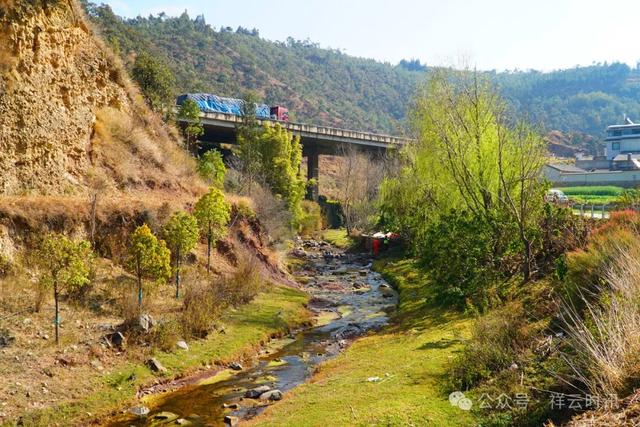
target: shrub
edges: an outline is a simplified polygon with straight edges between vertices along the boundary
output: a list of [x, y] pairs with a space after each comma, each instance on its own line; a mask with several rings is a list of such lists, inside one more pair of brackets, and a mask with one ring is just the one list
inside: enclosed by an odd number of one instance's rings
[[183, 309], [180, 318], [184, 334], [200, 338], [205, 337], [212, 330], [215, 320], [223, 310], [226, 302], [220, 298], [216, 282], [203, 283], [201, 282], [196, 282], [191, 284], [186, 290], [183, 303]]
[[135, 290], [136, 284], [134, 280], [127, 276], [121, 276], [118, 281], [119, 294], [117, 300], [117, 304], [116, 308], [119, 314], [123, 318], [125, 326], [130, 327], [136, 325], [140, 313], [140, 309], [138, 301], [138, 294]]
[[162, 322], [152, 328], [149, 334], [149, 342], [153, 347], [165, 352], [174, 350], [176, 346], [176, 342], [182, 337], [182, 329], [180, 323], [174, 319], [170, 319]]
[[567, 270], [564, 293], [566, 298], [580, 304], [580, 298], [578, 294], [585, 291], [590, 291], [595, 287], [601, 286], [604, 282], [607, 269], [619, 255], [634, 245], [636, 240], [640, 237], [640, 214], [632, 211], [613, 212], [611, 219], [593, 231], [586, 248], [569, 253], [566, 258]]
[[251, 194], [253, 200], [255, 212], [260, 221], [270, 238], [274, 242], [280, 242], [292, 237], [293, 233], [292, 225], [293, 221], [292, 213], [288, 208], [285, 200], [275, 195], [265, 186], [254, 185]]
[[320, 205], [314, 202], [306, 200], [302, 202], [302, 214], [299, 223], [299, 232], [303, 235], [308, 236], [322, 229], [323, 221]]
[[262, 279], [258, 260], [254, 257], [247, 254], [244, 256], [239, 257], [238, 265], [235, 271], [221, 280], [215, 282], [216, 291], [220, 300], [224, 301], [225, 305], [238, 306], [250, 302], [259, 292], [262, 286]]
[[195, 275], [188, 278], [190, 283], [184, 296], [183, 307], [180, 319], [184, 333], [190, 335], [198, 337], [205, 337], [213, 328], [215, 321], [225, 308], [230, 306], [235, 307], [248, 303], [258, 294], [263, 284], [258, 261], [252, 256], [246, 255], [239, 258], [237, 269], [231, 274], [227, 276], [216, 278], [208, 282], [203, 282], [198, 279], [203, 276], [192, 271]]
[[232, 213], [234, 218], [243, 218], [250, 219], [254, 218], [256, 214], [253, 209], [247, 201], [243, 200], [239, 200], [233, 207]]
[[420, 238], [419, 254], [433, 281], [438, 303], [456, 305], [458, 308], [471, 307], [482, 311], [493, 304], [491, 295], [492, 287], [501, 280], [501, 272], [496, 268], [504, 251], [495, 240], [494, 228], [480, 218], [465, 212], [452, 211], [428, 225]]
[[521, 304], [514, 302], [507, 305], [478, 319], [474, 324], [471, 338], [466, 345], [462, 354], [455, 360], [451, 370], [451, 380], [454, 387], [460, 390], [466, 390], [489, 378], [495, 373], [510, 367], [512, 363], [519, 361], [520, 354], [528, 345], [534, 337], [536, 331], [529, 323]]

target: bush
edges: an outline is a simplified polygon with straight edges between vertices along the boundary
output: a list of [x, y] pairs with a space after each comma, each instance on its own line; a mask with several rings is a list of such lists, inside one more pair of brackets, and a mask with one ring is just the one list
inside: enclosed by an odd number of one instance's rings
[[292, 237], [293, 233], [292, 225], [293, 221], [292, 213], [288, 208], [287, 203], [284, 199], [275, 195], [265, 186], [260, 186], [255, 184], [250, 195], [253, 199], [256, 216], [260, 219], [261, 223], [269, 236], [271, 241], [276, 242], [280, 242]]
[[221, 300], [217, 291], [217, 286], [215, 282], [211, 282], [206, 284], [195, 283], [188, 287], [185, 293], [183, 303], [183, 309], [180, 318], [183, 330], [186, 335], [203, 338], [213, 329], [215, 321], [224, 308], [225, 301]]
[[240, 256], [237, 269], [230, 275], [224, 278], [216, 283], [216, 291], [219, 297], [226, 305], [237, 306], [250, 302], [259, 292], [262, 286], [262, 279], [259, 264], [256, 258], [248, 255]]
[[124, 325], [132, 326], [136, 324], [138, 318], [141, 313], [141, 309], [138, 302], [138, 296], [136, 282], [129, 277], [125, 276], [121, 276], [118, 280], [119, 295], [118, 295], [116, 307], [120, 315], [124, 320]]
[[306, 200], [302, 202], [302, 214], [299, 223], [299, 230], [300, 234], [307, 236], [319, 231], [322, 229], [323, 221], [321, 209], [318, 203]]
[[438, 303], [457, 306], [459, 308], [472, 307], [481, 311], [494, 304], [492, 292], [494, 285], [500, 283], [502, 274], [497, 267], [504, 250], [496, 243], [494, 229], [489, 224], [477, 217], [465, 212], [452, 211], [427, 226], [422, 236], [418, 236], [420, 243], [418, 247], [419, 254], [433, 282]]
[[249, 203], [244, 200], [239, 200], [232, 208], [232, 216], [235, 218], [243, 218], [250, 219], [254, 218], [256, 214], [253, 209], [249, 204]]
[[149, 334], [149, 341], [150, 345], [159, 350], [167, 352], [175, 349], [177, 341], [182, 338], [182, 329], [180, 323], [173, 319], [172, 319], [161, 322], [152, 328]]
[[535, 335], [536, 330], [530, 326], [521, 303], [513, 302], [498, 310], [479, 318], [474, 325], [471, 338], [466, 345], [463, 352], [454, 363], [451, 372], [452, 387], [459, 390], [466, 390], [489, 378], [495, 373], [510, 367], [512, 363], [519, 361], [520, 354], [529, 344]]
[[214, 279], [208, 282], [202, 282], [198, 279], [206, 275], [193, 272], [186, 278], [189, 283], [184, 297], [183, 308], [180, 319], [183, 330], [185, 334], [201, 338], [206, 336], [213, 328], [216, 320], [226, 307], [236, 307], [248, 303], [258, 294], [262, 285], [262, 279], [259, 264], [255, 257], [246, 255], [240, 257], [237, 269], [230, 275]]

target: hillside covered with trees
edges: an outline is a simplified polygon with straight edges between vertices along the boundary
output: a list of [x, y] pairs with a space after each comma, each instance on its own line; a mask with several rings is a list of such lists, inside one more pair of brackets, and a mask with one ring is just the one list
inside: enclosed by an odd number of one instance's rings
[[[129, 68], [134, 68], [137, 58], [146, 53], [176, 76], [170, 85], [172, 94], [199, 91], [240, 98], [247, 90], [256, 92], [266, 103], [288, 105], [294, 120], [390, 133], [402, 133], [406, 128], [407, 106], [417, 86], [426, 78], [430, 68], [416, 60], [403, 60], [397, 65], [349, 56], [336, 49], [324, 49], [314, 42], [289, 39], [283, 42], [262, 39], [257, 29], [218, 27], [208, 25], [202, 15], [192, 19], [186, 13], [176, 18], [163, 15], [126, 19], [116, 16], [108, 6], [84, 3], [90, 17]], [[525, 115], [548, 131], [557, 130], [569, 133], [586, 133], [600, 138], [606, 125], [620, 122], [624, 115], [640, 120], [640, 72], [622, 63], [608, 63], [546, 73], [535, 71], [487, 72], [501, 89], [504, 97], [518, 113]], [[571, 138], [572, 143], [593, 150], [593, 144], [585, 144], [585, 138]]]

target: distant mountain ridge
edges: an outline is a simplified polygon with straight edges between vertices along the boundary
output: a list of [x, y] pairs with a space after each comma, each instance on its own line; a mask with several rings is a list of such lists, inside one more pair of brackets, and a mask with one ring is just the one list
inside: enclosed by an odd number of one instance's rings
[[[317, 44], [290, 38], [285, 42], [274, 42], [261, 39], [257, 30], [223, 28], [214, 30], [201, 15], [192, 20], [186, 13], [173, 19], [164, 15], [126, 19], [116, 16], [108, 6], [98, 6], [84, 2], [90, 17], [113, 47], [129, 65], [136, 54], [148, 52], [165, 62], [177, 78], [176, 94], [184, 92], [209, 92], [224, 96], [239, 97], [247, 90], [255, 91], [266, 103], [287, 105], [297, 121], [397, 134], [405, 133], [407, 112], [415, 88], [425, 79], [428, 67], [413, 60], [406, 60], [397, 65], [349, 56], [337, 50], [320, 48]], [[606, 126], [621, 121], [624, 114], [640, 119], [640, 71], [619, 63], [607, 63], [547, 73], [534, 71], [518, 72], [486, 72], [494, 79], [513, 108], [543, 126], [547, 131], [580, 132], [600, 138]], [[591, 151], [594, 147], [580, 147]]]

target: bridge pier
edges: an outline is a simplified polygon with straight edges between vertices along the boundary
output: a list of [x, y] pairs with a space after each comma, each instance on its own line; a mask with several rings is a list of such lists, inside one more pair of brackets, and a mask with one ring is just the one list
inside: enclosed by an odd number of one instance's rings
[[307, 190], [306, 199], [314, 201], [318, 201], [319, 193], [319, 156], [318, 152], [314, 150], [308, 153], [307, 158], [307, 179], [315, 181], [313, 185], [308, 186]]

